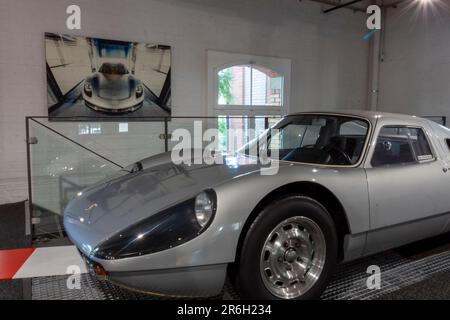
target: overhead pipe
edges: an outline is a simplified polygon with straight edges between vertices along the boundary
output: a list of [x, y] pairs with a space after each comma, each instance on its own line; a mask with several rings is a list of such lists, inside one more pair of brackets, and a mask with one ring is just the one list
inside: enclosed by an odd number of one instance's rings
[[385, 8], [393, 7], [391, 8], [397, 8], [397, 6], [403, 3], [408, 1], [410, 2], [413, 0], [397, 0], [397, 1], [384, 5], [383, 3], [382, 7]]
[[340, 4], [336, 6], [323, 11], [323, 13], [327, 13], [343, 8], [349, 7], [349, 6], [354, 4], [357, 3], [364, 1], [365, 0], [353, 0], [348, 2]]
[[[364, 0], [358, 0], [352, 1], [343, 5], [340, 1], [338, 2], [331, 0], [309, 0], [309, 1], [323, 4], [325, 5], [334, 6], [336, 7], [332, 8], [323, 11], [324, 14], [325, 13], [342, 8], [351, 10], [355, 12], [362, 12], [366, 13], [366, 10], [360, 7], [352, 5], [352, 4], [363, 1]], [[399, 5], [405, 2], [412, 1], [410, 0], [398, 0], [396, 1], [391, 3], [378, 5], [382, 8], [395, 8]], [[299, 0], [300, 3], [303, 0]]]
[[[339, 3], [331, 0], [308, 0], [310, 1], [327, 5], [331, 6], [335, 6], [339, 5]], [[351, 10], [355, 12], [366, 12], [366, 10], [356, 6], [349, 5], [344, 7], [343, 8]], [[301, 1], [303, 0], [298, 0]], [[363, 0], [359, 0], [361, 1]]]

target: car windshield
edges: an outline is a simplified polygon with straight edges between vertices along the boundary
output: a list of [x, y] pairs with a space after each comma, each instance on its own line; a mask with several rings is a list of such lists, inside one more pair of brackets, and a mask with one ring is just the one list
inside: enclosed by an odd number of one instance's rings
[[128, 71], [124, 65], [125, 64], [119, 63], [103, 63], [100, 68], [99, 71], [101, 73], [106, 74], [119, 75], [123, 75], [128, 74]]
[[369, 125], [368, 121], [356, 118], [346, 116], [305, 114], [303, 115], [287, 116], [259, 138], [251, 142], [242, 148], [239, 152], [249, 155], [259, 155], [263, 152], [273, 159], [303, 163], [330, 165], [353, 165], [357, 163], [363, 151], [368, 132]]

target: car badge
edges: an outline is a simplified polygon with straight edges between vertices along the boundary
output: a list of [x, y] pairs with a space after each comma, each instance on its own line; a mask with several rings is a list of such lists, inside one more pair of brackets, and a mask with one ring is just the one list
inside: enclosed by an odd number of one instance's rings
[[93, 209], [97, 207], [98, 207], [97, 203], [94, 203], [92, 204], [84, 210], [87, 212], [89, 212]]

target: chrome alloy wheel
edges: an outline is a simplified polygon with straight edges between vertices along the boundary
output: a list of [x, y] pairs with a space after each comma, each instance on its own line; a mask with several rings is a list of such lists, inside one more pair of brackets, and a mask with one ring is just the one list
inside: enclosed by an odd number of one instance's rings
[[273, 295], [283, 299], [292, 299], [300, 297], [308, 291], [316, 282], [319, 278], [325, 264], [326, 252], [326, 243], [324, 235], [320, 227], [312, 220], [303, 216], [296, 216], [285, 220], [275, 227], [266, 239], [262, 249], [260, 260], [260, 270], [264, 285]]

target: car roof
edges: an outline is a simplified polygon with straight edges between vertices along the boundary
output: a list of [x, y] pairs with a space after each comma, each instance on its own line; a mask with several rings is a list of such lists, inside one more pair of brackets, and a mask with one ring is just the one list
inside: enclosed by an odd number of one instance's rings
[[374, 119], [387, 118], [393, 119], [410, 120], [417, 119], [418, 117], [414, 115], [409, 115], [397, 113], [382, 112], [378, 111], [350, 109], [346, 109], [342, 110], [322, 111], [307, 111], [295, 113], [287, 114], [290, 116], [294, 115], [311, 114], [331, 114], [335, 115], [354, 116], [370, 119]]

